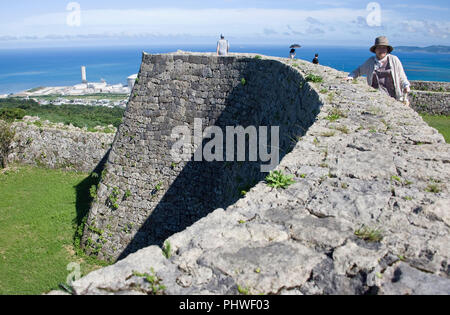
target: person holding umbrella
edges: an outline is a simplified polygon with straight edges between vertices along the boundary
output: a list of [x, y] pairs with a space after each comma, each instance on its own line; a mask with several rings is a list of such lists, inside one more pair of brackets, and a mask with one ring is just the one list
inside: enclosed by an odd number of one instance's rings
[[291, 49], [290, 52], [290, 59], [294, 59], [296, 55], [295, 47], [296, 48], [301, 48], [301, 46], [297, 44], [293, 44], [295, 45], [291, 45], [290, 48]]

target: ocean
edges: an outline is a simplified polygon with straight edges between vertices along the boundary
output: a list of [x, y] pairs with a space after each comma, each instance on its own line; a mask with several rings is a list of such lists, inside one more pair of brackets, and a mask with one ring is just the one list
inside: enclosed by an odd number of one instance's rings
[[[126, 83], [127, 77], [139, 71], [143, 51], [150, 53], [163, 53], [175, 51], [179, 49], [188, 51], [209, 52], [215, 51], [215, 42], [211, 45], [166, 45], [162, 46], [150, 45], [123, 47], [100, 47], [13, 49], [0, 50], [0, 94], [16, 93], [22, 91], [41, 86], [64, 86], [73, 85], [81, 82], [81, 65], [86, 66], [88, 82], [99, 82], [103, 79], [110, 84]], [[445, 81], [450, 83], [450, 54], [411, 53], [399, 52], [394, 52], [402, 62], [409, 80]], [[297, 58], [311, 61], [315, 53], [319, 54], [320, 63], [342, 71], [351, 72], [373, 54], [366, 48], [311, 46], [306, 46], [296, 50]], [[289, 46], [271, 45], [264, 46], [236, 44], [231, 43], [231, 52], [244, 52], [283, 57], [289, 57]]]

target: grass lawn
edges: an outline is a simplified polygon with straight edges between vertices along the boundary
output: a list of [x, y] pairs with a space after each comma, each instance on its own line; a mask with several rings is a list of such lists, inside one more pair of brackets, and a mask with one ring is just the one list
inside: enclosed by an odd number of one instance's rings
[[80, 223], [82, 218], [87, 212], [90, 203], [89, 190], [91, 179], [88, 174], [21, 166], [13, 166], [6, 171], [0, 169], [0, 294], [41, 294], [57, 288], [59, 283], [65, 283], [70, 272], [65, 269], [70, 262], [80, 263], [82, 275], [99, 267], [96, 262], [77, 253], [77, 249], [74, 245], [75, 232]]
[[444, 137], [447, 143], [450, 143], [450, 116], [441, 116], [425, 114], [421, 114], [421, 115], [425, 122], [426, 122], [432, 127], [438, 130]]

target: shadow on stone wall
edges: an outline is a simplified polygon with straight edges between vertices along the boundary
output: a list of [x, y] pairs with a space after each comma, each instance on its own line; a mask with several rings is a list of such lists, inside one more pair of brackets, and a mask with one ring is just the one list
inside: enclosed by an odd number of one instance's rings
[[[247, 191], [266, 177], [268, 173], [262, 173], [260, 168], [263, 163], [259, 159], [258, 162], [199, 162], [191, 161], [186, 164], [153, 211], [128, 245], [119, 256], [118, 261], [139, 249], [152, 245], [163, 246], [163, 242], [172, 235], [183, 230], [211, 212], [218, 208], [226, 208], [236, 202], [242, 195], [243, 190]], [[218, 117], [214, 117], [215, 125], [225, 130], [225, 126], [256, 126], [265, 126], [269, 127], [280, 126], [280, 160], [295, 147], [298, 136], [303, 136], [314, 122], [317, 115], [320, 111], [320, 101], [318, 95], [308, 87], [299, 73], [295, 72], [289, 67], [284, 65], [286, 73], [286, 81], [289, 77], [293, 81], [282, 87], [275, 82], [261, 82], [258, 78], [265, 71], [263, 66], [260, 71], [255, 72], [253, 63], [258, 61], [251, 60], [249, 68], [244, 69], [241, 73], [242, 77], [246, 78], [246, 84], [236, 85], [226, 99], [226, 108]], [[311, 104], [301, 104], [305, 101], [304, 92], [309, 94]], [[246, 161], [248, 161], [248, 141], [246, 147]], [[271, 64], [275, 61], [265, 61]], [[207, 119], [208, 113], [204, 113]], [[226, 147], [224, 142], [224, 152]]]
[[[93, 199], [90, 194], [91, 187], [95, 185], [97, 187], [100, 181], [101, 177], [100, 175], [105, 167], [111, 150], [110, 148], [105, 155], [95, 168], [90, 175], [74, 187], [76, 191], [76, 216], [73, 222], [77, 227], [74, 236], [74, 241], [81, 240], [82, 234], [82, 229], [87, 218]], [[99, 176], [93, 176], [94, 173]]]

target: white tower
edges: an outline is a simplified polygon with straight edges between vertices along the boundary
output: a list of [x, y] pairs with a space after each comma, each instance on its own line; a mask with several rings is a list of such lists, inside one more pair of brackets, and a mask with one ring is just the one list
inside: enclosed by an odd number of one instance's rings
[[82, 66], [81, 69], [82, 83], [87, 83], [86, 74], [86, 67], [84, 66]]

